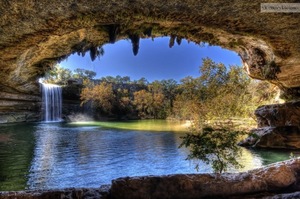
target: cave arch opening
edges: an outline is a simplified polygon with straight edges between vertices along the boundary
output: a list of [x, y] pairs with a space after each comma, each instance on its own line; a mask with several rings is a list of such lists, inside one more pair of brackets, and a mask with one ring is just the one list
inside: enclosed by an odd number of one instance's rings
[[[178, 43], [182, 43], [178, 49], [182, 49], [183, 44], [187, 40], [197, 44], [207, 43], [204, 45], [221, 46], [217, 48], [224, 48], [238, 53], [242, 61], [243, 66], [247, 68], [247, 73], [253, 77], [258, 78], [262, 76], [262, 66], [272, 63], [273, 57], [273, 52], [267, 44], [263, 40], [241, 35], [236, 35], [214, 28], [214, 29], [202, 26], [197, 26], [187, 23], [151, 22], [119, 23], [95, 25], [89, 27], [77, 28], [65, 34], [57, 35], [45, 39], [19, 56], [16, 68], [9, 77], [9, 80], [15, 84], [14, 92], [24, 92], [32, 94], [37, 97], [40, 96], [38, 78], [45, 76], [46, 72], [51, 70], [56, 64], [64, 60], [72, 54], [89, 55], [93, 61], [101, 54], [101, 46], [108, 44], [114, 44], [127, 38], [130, 48], [123, 52], [128, 52], [134, 57], [139, 58], [144, 48], [141, 44], [143, 39], [150, 40], [168, 36], [165, 47], [168, 48], [172, 46], [175, 50]], [[201, 59], [199, 55], [195, 62], [199, 62], [195, 66], [197, 72]], [[40, 105], [35, 103], [34, 109], [38, 110]], [[20, 74], [26, 74], [26, 76], [20, 76]], [[166, 74], [169, 72], [160, 72]]]
[[99, 78], [107, 76], [129, 76], [136, 80], [144, 77], [151, 82], [156, 80], [169, 79], [175, 79], [179, 82], [183, 78], [187, 76], [191, 76], [195, 77], [199, 75], [199, 68], [203, 58], [210, 58], [216, 62], [223, 63], [228, 67], [232, 65], [242, 66], [241, 60], [238, 54], [232, 51], [223, 48], [219, 46], [212, 46], [205, 42], [197, 43], [185, 39], [168, 36], [162, 37], [140, 39], [139, 48], [138, 54], [135, 54], [134, 45], [130, 39], [122, 39], [113, 44], [106, 44], [96, 49], [102, 54], [91, 55], [93, 51], [90, 51], [84, 54], [74, 53], [64, 60], [59, 63], [60, 66], [74, 71], [76, 68], [81, 68], [93, 71], [97, 74], [95, 78]]
[[[91, 52], [87, 51], [83, 57], [81, 53], [75, 53], [60, 63], [64, 67], [73, 70], [81, 67], [96, 72], [95, 77], [96, 81], [102, 79], [108, 76], [121, 77], [119, 78], [129, 76], [132, 81], [138, 80], [144, 77], [144, 78], [150, 82], [157, 80], [175, 79], [179, 83], [181, 79], [190, 76], [196, 77], [200, 75], [199, 71], [199, 67], [202, 63], [201, 58], [209, 57], [210, 58], [217, 63], [224, 63], [228, 69], [232, 65], [241, 65], [241, 60], [237, 53], [224, 49], [219, 46], [213, 46], [206, 43], [197, 43], [183, 39], [179, 42], [175, 40], [175, 44], [172, 44], [172, 37], [158, 37], [145, 39], [141, 39], [139, 43], [139, 53], [135, 55], [132, 42], [130, 39], [124, 39], [116, 41], [114, 44], [108, 44], [96, 48], [101, 49], [105, 52], [98, 58], [91, 59]], [[74, 95], [68, 91], [69, 95], [68, 99], [80, 99], [80, 94]], [[174, 72], [179, 73], [179, 76], [174, 76]], [[170, 63], [164, 61], [172, 59]], [[111, 60], [119, 62], [110, 63]], [[106, 70], [110, 68], [114, 68], [109, 71]], [[158, 76], [160, 75], [171, 75], [169, 76]], [[142, 71], [137, 71], [140, 69], [145, 69]], [[192, 71], [188, 71], [187, 69], [192, 69]], [[145, 72], [141, 75], [139, 72]], [[118, 60], [119, 56], [122, 59]], [[156, 75], [152, 73], [157, 72]], [[137, 75], [134, 77], [131, 75]]]

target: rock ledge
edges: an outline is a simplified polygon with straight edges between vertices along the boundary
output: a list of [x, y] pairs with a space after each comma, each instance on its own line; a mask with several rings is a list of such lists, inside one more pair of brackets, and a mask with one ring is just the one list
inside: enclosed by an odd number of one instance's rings
[[188, 199], [211, 198], [274, 198], [289, 198], [300, 197], [300, 185], [300, 159], [293, 159], [286, 161], [273, 164], [266, 167], [253, 170], [247, 172], [230, 174], [185, 174], [161, 176], [128, 177], [116, 179], [112, 181], [112, 185], [103, 186], [98, 189], [72, 189], [58, 190], [36, 191], [4, 192], [0, 193], [0, 199], [5, 199], [20, 198], [24, 199], [55, 198], [66, 198], [71, 199], [75, 198], [82, 199], [94, 198], [109, 199]]

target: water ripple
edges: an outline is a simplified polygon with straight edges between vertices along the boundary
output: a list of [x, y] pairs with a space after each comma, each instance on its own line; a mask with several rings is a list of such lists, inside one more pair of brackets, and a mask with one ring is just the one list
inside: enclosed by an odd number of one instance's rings
[[[194, 162], [185, 160], [188, 154], [188, 150], [183, 148], [178, 149], [181, 139], [182, 133], [166, 132], [157, 132], [146, 131], [113, 129], [97, 127], [80, 127], [72, 126], [56, 123], [46, 124], [39, 124], [15, 127], [17, 126], [4, 127], [0, 129], [0, 134], [9, 134], [11, 141], [8, 143], [0, 143], [0, 190], [48, 189], [64, 188], [69, 187], [98, 187], [103, 184], [110, 184], [111, 180], [119, 177], [130, 176], [153, 175], [160, 175], [182, 173], [196, 173], [194, 166]], [[287, 159], [289, 152], [254, 151], [243, 149], [243, 154], [239, 162], [245, 165], [244, 171], [258, 167], [276, 161]], [[201, 164], [200, 172], [205, 173], [213, 171], [209, 165]], [[230, 172], [238, 172], [231, 168]]]

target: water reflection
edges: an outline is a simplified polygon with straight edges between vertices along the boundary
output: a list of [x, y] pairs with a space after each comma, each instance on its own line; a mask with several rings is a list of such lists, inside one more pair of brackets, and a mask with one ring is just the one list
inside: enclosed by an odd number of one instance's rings
[[0, 137], [5, 139], [0, 139], [0, 190], [23, 190], [26, 188], [28, 171], [30, 167], [31, 161], [33, 156], [34, 142], [34, 137], [33, 132], [35, 131], [35, 127], [32, 125], [0, 125]]
[[113, 178], [125, 176], [150, 175], [157, 175], [175, 173], [177, 172], [186, 173], [194, 172], [193, 166], [183, 160], [186, 156], [186, 151], [178, 149], [180, 134], [169, 132], [158, 133], [131, 131], [104, 129], [93, 127], [86, 128], [86, 127], [73, 128], [48, 124], [39, 125], [35, 133], [36, 140], [35, 155], [30, 171], [28, 185], [29, 189], [43, 188], [74, 187], [91, 186], [96, 187], [102, 184], [110, 183]]
[[[46, 189], [73, 187], [98, 187], [102, 184], [109, 184], [113, 178], [128, 176], [153, 175], [160, 175], [178, 173], [196, 173], [193, 162], [184, 160], [188, 154], [188, 150], [183, 148], [178, 149], [181, 139], [182, 133], [170, 132], [160, 132], [114, 129], [95, 126], [86, 127], [82, 126], [76, 127], [65, 124], [55, 123], [48, 123], [46, 124], [38, 124], [23, 126], [2, 126], [0, 129], [0, 135], [5, 135], [9, 134], [11, 141], [0, 143], [0, 190]], [[277, 161], [285, 160], [289, 158], [289, 151], [281, 151], [251, 150], [243, 148], [243, 155], [239, 161], [246, 166], [239, 171], [244, 171]], [[211, 167], [201, 163], [200, 173], [212, 172]], [[230, 172], [239, 172], [234, 169], [230, 169]], [[295, 156], [300, 153], [294, 152]]]

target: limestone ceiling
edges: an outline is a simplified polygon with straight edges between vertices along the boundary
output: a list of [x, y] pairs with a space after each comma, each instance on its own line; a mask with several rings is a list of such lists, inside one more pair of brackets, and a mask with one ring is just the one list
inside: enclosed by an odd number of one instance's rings
[[259, 79], [266, 79], [278, 85], [289, 94], [297, 97], [300, 84], [300, 43], [299, 39], [300, 31], [300, 13], [260, 13], [260, 1], [216, 0], [211, 1], [203, 0], [103, 0], [28, 0], [24, 1], [14, 0], [2, 0], [0, 4], [0, 89], [12, 92], [37, 93], [37, 78], [41, 76], [58, 61], [75, 52], [83, 53], [89, 50], [94, 50], [99, 46], [125, 38], [129, 38], [138, 46], [138, 38], [167, 35], [179, 38], [184, 38], [197, 42], [204, 41], [230, 49], [239, 53], [244, 63], [244, 67], [251, 77]]

